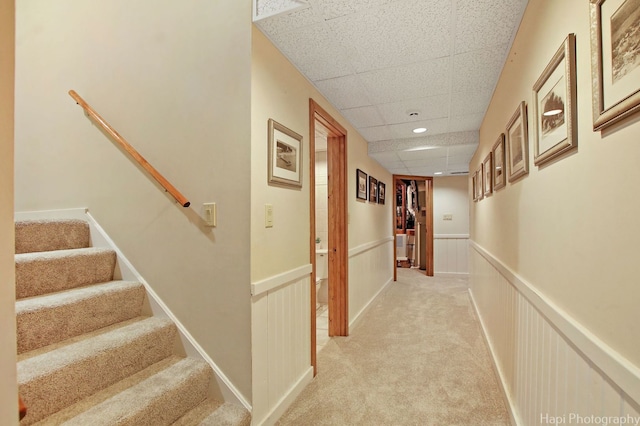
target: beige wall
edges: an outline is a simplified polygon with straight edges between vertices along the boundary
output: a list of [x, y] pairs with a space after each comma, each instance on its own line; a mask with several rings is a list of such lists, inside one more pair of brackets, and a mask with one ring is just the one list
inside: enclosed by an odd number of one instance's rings
[[[17, 4], [16, 99], [16, 211], [86, 207], [225, 374], [249, 401], [251, 396], [249, 243], [250, 189], [250, 48], [250, 2], [214, 2], [199, 0], [186, 2], [122, 1], [88, 3], [76, 0], [47, 1], [37, 0]], [[88, 119], [66, 92], [74, 88], [146, 158], [193, 203], [190, 209], [181, 208]], [[217, 202], [218, 228], [203, 228], [200, 210], [203, 202]]]
[[[448, 176], [446, 177], [433, 177], [433, 200], [434, 234], [456, 234], [461, 235], [469, 233], [469, 207], [468, 176]], [[443, 220], [444, 215], [451, 215], [453, 220]]]
[[[640, 367], [640, 327], [637, 314], [640, 295], [637, 267], [637, 237], [640, 233], [640, 223], [637, 214], [640, 204], [635, 186], [640, 180], [640, 146], [637, 142], [640, 131], [639, 116], [605, 133], [592, 132], [589, 3], [579, 0], [555, 1], [531, 0], [501, 76], [480, 132], [480, 145], [470, 165], [471, 170], [477, 169], [520, 102], [531, 103], [533, 85], [569, 32], [575, 33], [577, 40], [578, 133], [579, 147], [576, 152], [546, 167], [539, 168], [530, 163], [530, 174], [516, 183], [511, 183], [487, 199], [471, 205], [471, 237], [478, 244], [598, 338], [636, 365]], [[529, 155], [533, 158], [533, 134], [529, 125]]]
[[[252, 75], [252, 210], [251, 225], [252, 281], [256, 281], [309, 263], [310, 222], [309, 209], [309, 141], [309, 98], [313, 98], [348, 130], [348, 205], [350, 218], [349, 231], [349, 248], [391, 235], [391, 204], [389, 199], [384, 207], [356, 201], [355, 188], [355, 169], [359, 168], [387, 184], [387, 191], [391, 186], [391, 174], [368, 156], [366, 142], [289, 62], [258, 29], [254, 27]], [[270, 117], [303, 136], [303, 188], [299, 191], [267, 185], [267, 122]], [[264, 204], [273, 204], [274, 228], [264, 228]]]
[[0, 306], [0, 362], [0, 419], [0, 423], [8, 425], [17, 425], [16, 348], [14, 257], [14, 229], [13, 214], [14, 196], [13, 192], [14, 180], [13, 171], [14, 143], [13, 139], [14, 99], [14, 0], [0, 0], [0, 73], [1, 77], [0, 82], [0, 230]]

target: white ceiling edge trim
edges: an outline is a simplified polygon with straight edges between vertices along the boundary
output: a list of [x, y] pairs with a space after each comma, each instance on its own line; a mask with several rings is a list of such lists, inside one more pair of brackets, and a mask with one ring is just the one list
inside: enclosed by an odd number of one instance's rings
[[[253, 0], [253, 22], [257, 22], [261, 20], [282, 14], [292, 12], [301, 9], [309, 7], [308, 0]], [[260, 13], [262, 7], [261, 5], [269, 5], [264, 7], [268, 11]]]

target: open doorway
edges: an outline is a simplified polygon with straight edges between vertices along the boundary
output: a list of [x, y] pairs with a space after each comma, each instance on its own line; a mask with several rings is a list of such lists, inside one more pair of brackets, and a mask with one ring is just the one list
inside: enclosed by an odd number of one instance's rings
[[393, 179], [394, 185], [394, 205], [393, 230], [396, 242], [394, 246], [394, 280], [397, 280], [397, 268], [414, 268], [424, 271], [426, 275], [433, 276], [434, 272], [433, 255], [433, 182], [431, 177], [394, 175]]
[[[310, 237], [312, 271], [311, 281], [311, 359], [315, 374], [317, 374], [316, 348], [317, 342], [317, 291], [322, 290], [322, 282], [317, 290], [318, 264], [322, 267], [326, 266], [327, 309], [328, 323], [327, 331], [328, 337], [348, 335], [348, 253], [347, 230], [347, 189], [348, 185], [347, 170], [347, 131], [314, 101], [310, 99], [309, 117], [310, 127], [310, 196], [311, 228]], [[322, 230], [322, 226], [317, 227], [317, 219], [325, 220], [323, 215], [316, 213], [316, 134], [319, 139], [326, 140], [326, 151], [323, 155], [326, 159], [326, 206], [326, 234], [320, 234], [318, 229]], [[320, 240], [317, 254], [316, 247], [318, 237]], [[326, 256], [320, 263], [317, 259], [322, 256]]]

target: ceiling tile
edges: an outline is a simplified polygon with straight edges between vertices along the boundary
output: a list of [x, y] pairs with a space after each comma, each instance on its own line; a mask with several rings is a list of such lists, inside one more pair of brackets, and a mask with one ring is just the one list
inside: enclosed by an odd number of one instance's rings
[[320, 23], [277, 34], [272, 34], [272, 38], [279, 48], [298, 68], [308, 78], [313, 81], [338, 77], [353, 74], [348, 58], [335, 40], [332, 33], [324, 23]]
[[310, 4], [321, 12], [324, 19], [328, 20], [358, 12], [369, 10], [377, 6], [395, 1], [396, 0], [351, 0], [347, 1], [343, 0], [309, 0]]
[[255, 13], [258, 19], [264, 16], [270, 16], [278, 14], [284, 14], [289, 11], [296, 10], [302, 7], [307, 7], [305, 0], [255, 0]]
[[387, 140], [391, 139], [391, 134], [387, 126], [377, 126], [375, 127], [358, 128], [358, 132], [368, 141], [380, 141]]
[[448, 156], [447, 147], [442, 147], [444, 148], [429, 149], [413, 151], [398, 151], [397, 155], [402, 161], [409, 160], [418, 160], [438, 158], [445, 158]]
[[483, 113], [486, 111], [492, 96], [493, 92], [492, 90], [484, 90], [480, 91], [476, 90], [461, 92], [454, 92], [451, 96], [451, 116], [457, 116], [469, 114]]
[[464, 116], [451, 117], [448, 130], [454, 132], [469, 131], [479, 129], [482, 123], [484, 116], [484, 112], [479, 114], [463, 115]]
[[510, 42], [511, 37], [514, 32], [514, 27], [519, 24], [519, 19], [526, 5], [526, 1], [518, 0], [456, 0], [456, 40], [455, 53], [462, 53], [497, 45], [503, 45]]
[[438, 95], [445, 94], [449, 88], [450, 76], [450, 65], [449, 58], [445, 57], [402, 67], [397, 67], [361, 74], [360, 77], [365, 87], [370, 92], [370, 98], [373, 103], [388, 103], [417, 98], [423, 98]]
[[420, 137], [420, 135], [413, 133], [413, 129], [417, 127], [423, 127], [427, 128], [427, 133], [432, 134], [440, 134], [448, 132], [449, 118], [440, 118], [442, 119], [427, 120], [423, 120], [411, 123], [406, 123], [390, 125], [388, 126], [394, 138], [399, 138]]
[[[412, 122], [446, 117], [449, 109], [449, 95], [439, 95], [425, 98], [405, 100], [397, 102], [381, 104], [377, 106], [384, 121], [388, 124], [394, 124], [408, 122]], [[408, 115], [410, 111], [418, 111], [420, 114], [414, 117]]]
[[478, 145], [474, 145], [470, 145], [452, 146], [448, 147], [448, 155], [451, 157], [459, 157], [470, 158], [474, 155]]
[[453, 92], [480, 91], [493, 90], [496, 84], [507, 53], [507, 45], [506, 44], [483, 50], [478, 50], [457, 55], [453, 57]]
[[431, 0], [429, 6], [429, 21], [427, 26], [424, 21], [424, 0], [396, 0], [372, 9], [363, 10], [362, 12], [346, 15], [340, 18], [328, 21], [328, 25], [338, 34], [340, 43], [350, 52], [359, 53], [353, 57], [357, 73], [447, 56], [453, 49], [449, 46], [452, 42], [451, 31], [451, 2], [447, 0]]
[[364, 127], [370, 127], [378, 125], [383, 122], [377, 107], [373, 106], [367, 106], [355, 108], [341, 110], [346, 119], [357, 128]]
[[352, 108], [371, 105], [365, 88], [358, 77], [353, 75], [331, 79], [318, 81], [315, 82], [316, 87], [331, 101], [333, 105], [340, 109]]
[[321, 17], [314, 13], [314, 9], [308, 7], [291, 13], [278, 15], [270, 18], [261, 20], [257, 24], [265, 34], [273, 35], [294, 30], [300, 28], [323, 22]]
[[371, 153], [370, 156], [375, 159], [381, 162], [383, 161], [386, 162], [401, 162], [401, 159], [396, 151], [392, 151], [390, 152], [385, 152]]
[[427, 167], [433, 167], [446, 168], [447, 160], [446, 156], [441, 158], [422, 159], [410, 160], [405, 160], [403, 161], [406, 167], [410, 168], [413, 167], [421, 167], [419, 166]]

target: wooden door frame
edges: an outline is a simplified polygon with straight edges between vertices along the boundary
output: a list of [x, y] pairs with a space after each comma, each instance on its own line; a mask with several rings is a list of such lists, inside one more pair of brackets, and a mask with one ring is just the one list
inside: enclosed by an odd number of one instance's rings
[[349, 331], [348, 300], [348, 229], [347, 225], [348, 199], [347, 148], [347, 130], [318, 104], [313, 99], [309, 99], [310, 157], [310, 253], [312, 268], [311, 283], [311, 359], [315, 376], [317, 372], [316, 341], [316, 296], [315, 289], [316, 273], [315, 234], [316, 225], [315, 204], [315, 144], [316, 120], [329, 131], [327, 145], [328, 205], [329, 227], [328, 245], [329, 295], [328, 301], [329, 317], [329, 336], [348, 336]]
[[426, 216], [427, 230], [426, 228], [427, 238], [426, 243], [427, 257], [426, 276], [434, 276], [434, 263], [433, 244], [434, 240], [433, 231], [433, 177], [402, 175], [392, 175], [393, 183], [393, 203], [392, 226], [392, 230], [394, 238], [393, 253], [394, 275], [394, 281], [397, 281], [397, 261], [396, 230], [395, 217], [397, 206], [395, 191], [396, 180], [410, 180], [425, 181], [426, 189]]

